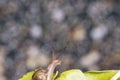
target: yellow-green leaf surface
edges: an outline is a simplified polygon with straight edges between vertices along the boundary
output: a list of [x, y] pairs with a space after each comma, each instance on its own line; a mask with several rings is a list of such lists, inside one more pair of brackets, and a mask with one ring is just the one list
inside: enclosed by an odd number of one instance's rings
[[86, 79], [83, 73], [81, 73], [83, 72], [77, 69], [72, 69], [74, 70], [69, 70], [62, 73], [61, 74], [56, 80], [86, 80]]
[[24, 76], [19, 79], [20, 80], [32, 80], [32, 77], [35, 71], [31, 71], [31, 72], [26, 73], [28, 74], [22, 75]]
[[[84, 75], [85, 75], [87, 80], [109, 80], [119, 71], [117, 70], [106, 70], [104, 71], [89, 71], [84, 73]], [[116, 80], [120, 80], [120, 78], [118, 79]]]

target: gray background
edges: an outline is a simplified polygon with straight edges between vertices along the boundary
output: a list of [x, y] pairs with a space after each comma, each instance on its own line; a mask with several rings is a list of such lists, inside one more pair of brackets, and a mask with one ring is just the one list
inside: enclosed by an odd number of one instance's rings
[[33, 70], [38, 67], [42, 67], [45, 68], [51, 62], [52, 52], [54, 49], [55, 54], [61, 56], [62, 65], [57, 68], [60, 72], [70, 69], [75, 69], [73, 68], [84, 70], [82, 71], [93, 70], [118, 69], [120, 69], [120, 0], [0, 0], [0, 80], [17, 80], [21, 76], [27, 72]]

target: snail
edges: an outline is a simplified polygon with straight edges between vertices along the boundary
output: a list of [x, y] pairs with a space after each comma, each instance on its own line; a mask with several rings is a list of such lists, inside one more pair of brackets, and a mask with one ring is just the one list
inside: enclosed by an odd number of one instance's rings
[[35, 72], [32, 77], [32, 80], [51, 80], [53, 75], [54, 70], [56, 67], [57, 66], [61, 64], [61, 61], [57, 59], [53, 59], [52, 63], [46, 68], [48, 69], [40, 69]]

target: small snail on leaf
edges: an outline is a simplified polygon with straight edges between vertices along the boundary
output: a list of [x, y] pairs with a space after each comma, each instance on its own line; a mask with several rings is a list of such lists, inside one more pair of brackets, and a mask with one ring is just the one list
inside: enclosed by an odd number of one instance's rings
[[42, 69], [38, 70], [33, 74], [32, 79], [33, 80], [51, 80], [54, 73], [54, 70], [57, 65], [60, 65], [61, 61], [56, 59], [57, 60], [53, 60], [51, 64], [49, 65], [47, 69]]
[[[54, 55], [54, 52], [53, 55], [52, 63], [48, 65], [49, 66], [45, 69], [38, 69], [34, 71], [29, 72], [18, 80], [54, 80], [58, 73], [55, 74], [54, 71], [56, 67], [57, 66], [61, 64], [61, 62], [58, 58], [57, 60], [57, 56]], [[59, 59], [59, 56], [58, 57]]]

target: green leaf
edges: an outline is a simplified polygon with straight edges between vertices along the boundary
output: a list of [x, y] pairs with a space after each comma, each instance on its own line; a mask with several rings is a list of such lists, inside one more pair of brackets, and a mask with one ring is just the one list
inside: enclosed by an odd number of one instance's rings
[[81, 73], [83, 72], [77, 69], [71, 69], [73, 70], [69, 70], [62, 73], [61, 74], [56, 80], [86, 80], [85, 76], [83, 75], [85, 74]]
[[[111, 78], [119, 71], [117, 70], [106, 70], [102, 71], [89, 71], [84, 73], [84, 75], [85, 75], [87, 80], [111, 80]], [[120, 78], [116, 79], [119, 80], [120, 80]]]
[[32, 77], [35, 71], [30, 71], [32, 72], [29, 72], [19, 79], [20, 80], [32, 80]]

